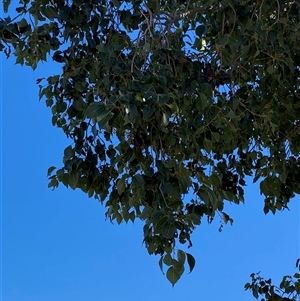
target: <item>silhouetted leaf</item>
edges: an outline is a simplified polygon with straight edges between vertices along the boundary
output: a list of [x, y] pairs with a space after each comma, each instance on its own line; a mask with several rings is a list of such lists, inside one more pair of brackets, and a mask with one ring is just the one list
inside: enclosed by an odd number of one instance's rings
[[180, 276], [176, 271], [174, 268], [174, 267], [171, 266], [167, 271], [166, 276], [167, 278], [171, 283], [173, 287], [179, 279], [180, 277]]
[[189, 265], [190, 273], [192, 272], [195, 266], [195, 259], [191, 254], [187, 253], [186, 253], [188, 265]]

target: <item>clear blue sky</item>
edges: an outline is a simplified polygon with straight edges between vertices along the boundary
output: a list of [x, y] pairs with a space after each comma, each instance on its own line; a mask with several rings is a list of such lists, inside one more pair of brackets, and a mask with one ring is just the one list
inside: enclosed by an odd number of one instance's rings
[[294, 198], [290, 205], [290, 211], [265, 216], [263, 212], [263, 197], [259, 195], [258, 185], [249, 185], [246, 189], [246, 205], [227, 205], [227, 211], [234, 219], [234, 225], [224, 227], [222, 233], [217, 232], [220, 224], [218, 218], [209, 226], [205, 221], [193, 234], [193, 247], [189, 250], [197, 259], [195, 270], [190, 274], [186, 273], [173, 289], [158, 267], [159, 257], [150, 256], [142, 244], [142, 224], [138, 221], [134, 224], [114, 225], [104, 219], [105, 208], [94, 199], [89, 199], [83, 193], [60, 186], [57, 190], [53, 191], [47, 188], [48, 181], [46, 177], [47, 168], [52, 165], [61, 167], [64, 147], [68, 146], [68, 142], [61, 130], [53, 127], [51, 123], [51, 113], [43, 101], [38, 102], [38, 87], [35, 83], [37, 78], [50, 76], [60, 71], [61, 65], [41, 64], [34, 73], [30, 68], [14, 64], [14, 58], [7, 60], [1, 54], [1, 106], [2, 146], [1, 150], [2, 220], [2, 301], [92, 301], [96, 300], [125, 301], [170, 301], [195, 300], [216, 301], [255, 301], [250, 292], [244, 292], [243, 285], [250, 280], [249, 273], [261, 271], [263, 276], [279, 281], [283, 275], [294, 273], [295, 261], [299, 255], [299, 197]]

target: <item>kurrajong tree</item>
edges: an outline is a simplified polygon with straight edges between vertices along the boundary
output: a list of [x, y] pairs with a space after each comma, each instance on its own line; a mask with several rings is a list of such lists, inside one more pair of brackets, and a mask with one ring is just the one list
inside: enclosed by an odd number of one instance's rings
[[144, 243], [149, 253], [160, 255], [159, 267], [168, 266], [166, 276], [173, 285], [183, 273], [186, 261], [191, 271], [195, 264], [194, 256], [179, 249], [181, 244], [192, 247], [192, 233], [205, 217], [210, 223], [218, 215], [225, 223], [234, 221], [223, 209], [225, 202], [243, 203], [246, 180], [260, 181], [260, 192], [265, 196], [264, 213], [285, 209], [293, 197], [300, 192], [300, 117], [300, 1], [278, 0], [274, 1], [254, 0], [182, 0], [94, 0], [88, 1], [72, 0], [23, 0], [15, 10], [10, 7], [10, 0], [2, 3], [9, 16], [0, 20], [1, 49], [7, 56], [14, 55], [17, 63], [35, 68], [40, 61], [52, 61], [61, 66], [61, 73], [37, 80], [40, 89], [39, 96], [53, 112], [52, 123], [63, 130], [72, 143], [64, 150], [62, 167], [49, 167], [49, 187], [55, 188], [61, 183], [73, 189], [78, 188], [105, 205], [107, 218], [118, 223], [132, 221], [137, 218], [143, 221]]

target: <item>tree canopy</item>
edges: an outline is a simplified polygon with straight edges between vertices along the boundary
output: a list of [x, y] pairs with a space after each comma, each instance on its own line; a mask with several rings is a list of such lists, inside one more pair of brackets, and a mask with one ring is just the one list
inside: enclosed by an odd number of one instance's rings
[[49, 186], [55, 188], [61, 183], [73, 189], [79, 188], [90, 197], [96, 198], [107, 208], [106, 217], [119, 224], [137, 219], [144, 221], [144, 243], [149, 253], [160, 255], [159, 265], [162, 270], [167, 265], [166, 277], [174, 285], [184, 272], [185, 262], [193, 270], [196, 261], [192, 255], [180, 249], [180, 244], [192, 247], [192, 231], [206, 218], [210, 224], [219, 215], [225, 224], [234, 220], [224, 210], [225, 202], [244, 203], [244, 187], [247, 181], [260, 181], [260, 192], [266, 198], [262, 207], [266, 214], [286, 209], [292, 198], [300, 192], [300, 89], [300, 1], [196, 0], [126, 0], [57, 1], [51, 0], [21, 0], [15, 11], [10, 8], [10, 1], [3, 0], [4, 10], [9, 15], [0, 20], [0, 49], [9, 57], [12, 53], [16, 58], [16, 63], [36, 68], [39, 62], [51, 60], [61, 66], [61, 73], [38, 79], [39, 96], [52, 111], [52, 125], [61, 128], [72, 143], [64, 149], [62, 166], [48, 168]]

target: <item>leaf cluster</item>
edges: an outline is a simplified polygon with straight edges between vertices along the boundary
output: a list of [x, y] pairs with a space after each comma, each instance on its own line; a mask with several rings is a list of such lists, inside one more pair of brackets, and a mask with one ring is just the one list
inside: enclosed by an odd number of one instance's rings
[[[258, 299], [261, 297], [260, 301], [296, 301], [300, 300], [300, 273], [296, 272], [293, 276], [284, 276], [279, 286], [279, 287], [273, 285], [271, 279], [266, 280], [257, 273], [255, 274], [251, 274], [252, 282], [245, 284], [245, 290], [250, 290], [255, 298]], [[296, 267], [300, 272], [300, 259], [298, 259], [296, 263]]]

